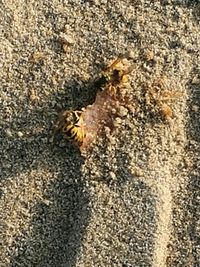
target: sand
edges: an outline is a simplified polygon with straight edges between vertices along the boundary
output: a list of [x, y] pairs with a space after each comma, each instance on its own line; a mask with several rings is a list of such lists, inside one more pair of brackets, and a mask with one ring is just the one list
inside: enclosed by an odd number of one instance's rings
[[[14, 1], [9, 0], [1, 2], [0, 19], [0, 157], [1, 161], [0, 176], [0, 219], [0, 267], [32, 266], [45, 267], [86, 267], [95, 266], [148, 267], [200, 266], [200, 174], [200, 54], [200, 1], [174, 0], [152, 1], [148, 0], [124, 1], [89, 0], [85, 1], [44, 1]], [[92, 152], [83, 157], [79, 151], [59, 136], [51, 143], [52, 128], [60, 111], [85, 107], [94, 98], [96, 91], [91, 85], [93, 80], [100, 72], [104, 64], [115, 58], [121, 53], [129, 53], [135, 69], [130, 76], [130, 96], [132, 100], [133, 110], [121, 110], [115, 122], [115, 130], [109, 135], [109, 129], [104, 129], [107, 134], [98, 138]], [[170, 91], [181, 93], [168, 103], [173, 112], [173, 116], [169, 121], [163, 120], [158, 112], [146, 104], [143, 85], [165, 77]]]

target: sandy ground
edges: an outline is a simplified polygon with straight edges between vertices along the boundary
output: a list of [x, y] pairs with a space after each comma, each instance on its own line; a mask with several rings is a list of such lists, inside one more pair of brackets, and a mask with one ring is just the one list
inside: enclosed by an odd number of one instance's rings
[[[200, 128], [200, 58], [199, 54], [200, 42], [200, 4], [199, 0], [126, 1], [118, 0], [114, 1], [98, 0], [82, 1], [58, 0], [48, 1], [2, 0], [0, 12], [0, 146], [0, 180], [1, 184], [0, 221], [0, 267], [7, 267], [49, 267], [86, 267], [95, 266], [148, 267], [200, 266]], [[100, 71], [103, 64], [125, 52], [130, 52], [135, 68], [130, 78], [131, 87], [130, 94], [136, 100], [133, 105], [135, 111], [124, 110], [117, 118], [118, 125], [110, 138], [103, 136], [98, 139], [93, 151], [83, 158], [77, 150], [70, 146], [62, 139], [57, 138], [53, 143], [49, 141], [52, 128], [60, 110], [80, 108], [87, 105], [95, 91], [90, 85], [92, 80]], [[167, 76], [167, 83], [170, 90], [180, 92], [179, 97], [169, 103], [173, 111], [173, 118], [165, 123], [158, 113], [149, 111], [144, 98], [143, 84], [152, 82], [162, 76]]]

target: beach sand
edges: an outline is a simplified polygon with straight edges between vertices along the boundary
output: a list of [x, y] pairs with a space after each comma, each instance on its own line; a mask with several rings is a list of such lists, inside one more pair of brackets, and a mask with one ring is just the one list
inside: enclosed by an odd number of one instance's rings
[[[0, 210], [1, 218], [0, 267], [7, 267], [92, 267], [119, 267], [152, 267], [200, 266], [200, 109], [200, 1], [174, 0], [152, 1], [148, 0], [124, 1], [89, 0], [81, 1], [44, 1], [13, 1], [2, 1], [0, 13], [0, 146], [1, 167], [0, 171], [1, 195]], [[130, 97], [132, 97], [132, 111], [123, 107], [114, 122], [115, 130], [110, 134], [99, 136], [93, 150], [83, 157], [77, 149], [67, 143], [63, 138], [58, 136], [51, 142], [52, 129], [58, 115], [62, 110], [79, 109], [88, 105], [97, 92], [91, 85], [93, 79], [100, 73], [102, 66], [122, 53], [129, 53], [135, 69], [130, 75]], [[158, 79], [165, 79], [168, 89], [179, 94], [177, 98], [166, 101], [173, 113], [169, 120], [164, 120], [159, 112], [147, 105], [144, 90], [144, 84], [151, 84]]]

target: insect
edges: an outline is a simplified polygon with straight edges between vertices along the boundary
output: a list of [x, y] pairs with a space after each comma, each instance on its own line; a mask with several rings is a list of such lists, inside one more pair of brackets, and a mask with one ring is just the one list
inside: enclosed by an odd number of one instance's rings
[[55, 126], [54, 130], [54, 134], [59, 131], [63, 132], [62, 133], [68, 141], [73, 141], [80, 145], [81, 145], [85, 136], [85, 132], [81, 124], [82, 119], [81, 118], [82, 111], [66, 111], [62, 113], [61, 113], [58, 120], [57, 124]]
[[127, 57], [121, 54], [112, 62], [112, 63], [104, 68], [100, 73], [99, 77], [94, 81], [93, 86], [98, 89], [103, 90], [108, 86], [117, 87], [121, 85], [126, 84], [128, 81], [128, 75], [133, 69], [133, 67], [127, 67], [127, 64], [123, 64], [125, 63], [123, 62], [126, 58]]
[[120, 55], [115, 61], [105, 68], [104, 69], [102, 72], [102, 76], [103, 76], [107, 84], [109, 84], [113, 86], [117, 86], [121, 84], [126, 83], [128, 80], [128, 74], [132, 71], [132, 67], [128, 67], [128, 69], [123, 63], [124, 56], [122, 55]]
[[128, 81], [128, 75], [132, 70], [133, 68], [128, 66], [124, 62], [125, 57], [121, 55], [109, 65], [105, 68], [103, 70], [94, 84], [98, 89], [95, 100], [93, 104], [87, 106], [80, 111], [65, 111], [61, 114], [55, 127], [55, 132], [60, 131], [66, 138], [66, 139], [75, 143], [79, 146], [81, 151], [88, 149], [96, 138], [99, 133], [104, 125], [111, 126], [112, 122], [112, 109], [117, 106], [119, 101], [123, 101], [122, 96], [120, 92], [121, 88], [125, 86]]

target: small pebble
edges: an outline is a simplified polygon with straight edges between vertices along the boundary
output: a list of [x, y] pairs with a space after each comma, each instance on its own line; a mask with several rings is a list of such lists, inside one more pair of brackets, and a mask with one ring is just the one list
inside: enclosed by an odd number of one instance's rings
[[134, 59], [135, 58], [135, 54], [134, 51], [130, 51], [128, 55], [130, 57], [128, 58]]
[[20, 131], [17, 132], [18, 137], [21, 137], [19, 138], [23, 137], [23, 133]]
[[110, 171], [109, 173], [111, 178], [114, 180], [116, 179], [116, 174], [114, 172]]
[[122, 123], [122, 119], [119, 117], [118, 116], [115, 120], [116, 125], [117, 124], [121, 124]]
[[199, 111], [199, 106], [197, 105], [193, 105], [192, 107], [192, 111], [196, 113]]
[[119, 108], [119, 115], [123, 117], [127, 116], [128, 112], [128, 111], [125, 107], [121, 106]]
[[65, 44], [69, 44], [70, 45], [74, 44], [74, 40], [72, 36], [64, 33], [61, 33], [60, 35], [61, 41]]
[[144, 175], [143, 170], [141, 168], [137, 167], [133, 167], [132, 170], [133, 175], [138, 176], [136, 177], [140, 177]]
[[7, 136], [10, 137], [12, 137], [12, 133], [10, 129], [6, 129], [5, 131]]

